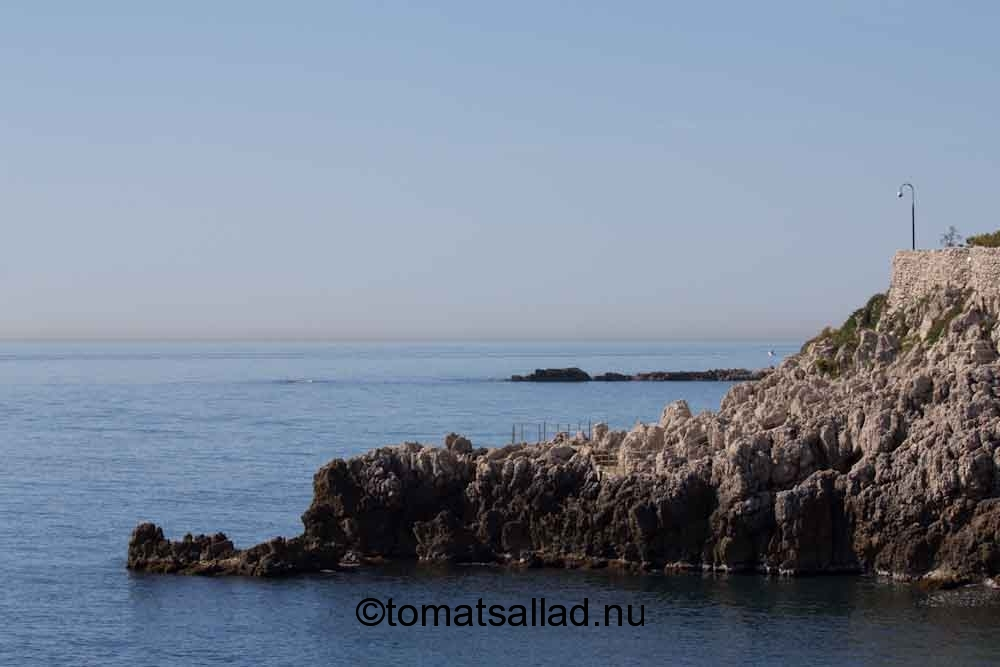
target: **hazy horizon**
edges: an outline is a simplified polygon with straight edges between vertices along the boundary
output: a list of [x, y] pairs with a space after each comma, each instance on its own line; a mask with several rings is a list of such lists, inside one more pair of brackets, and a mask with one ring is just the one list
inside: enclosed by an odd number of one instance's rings
[[562, 337], [540, 338], [447, 338], [443, 337], [427, 338], [346, 338], [318, 337], [312, 338], [288, 336], [232, 337], [181, 337], [169, 338], [147, 337], [54, 337], [0, 338], [0, 343], [7, 344], [138, 344], [207, 344], [226, 343], [249, 344], [397, 344], [427, 345], [444, 344], [509, 344], [513, 345], [562, 343], [639, 345], [644, 344], [742, 343], [753, 344], [796, 345], [805, 341], [800, 338], [745, 337], [629, 338], [571, 338]]
[[910, 246], [909, 203], [894, 196], [903, 180], [916, 185], [918, 245], [933, 248], [949, 224], [967, 235], [1000, 228], [990, 195], [1000, 177], [999, 89], [990, 83], [1000, 66], [994, 31], [1000, 12], [994, 3], [856, 2], [820, 7], [791, 2], [706, 7], [639, 2], [626, 6], [444, 3], [435, 8], [305, 2], [292, 9], [254, 3], [179, 3], [153, 8], [114, 1], [70, 6], [12, 2], [0, 7], [0, 65], [6, 92], [0, 115], [0, 314], [0, 341], [482, 341], [805, 340], [887, 288], [892, 253]]

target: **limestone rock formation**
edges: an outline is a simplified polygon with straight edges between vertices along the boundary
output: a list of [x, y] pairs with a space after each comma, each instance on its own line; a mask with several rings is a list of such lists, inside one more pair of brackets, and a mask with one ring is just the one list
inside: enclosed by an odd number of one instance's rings
[[885, 312], [885, 298], [875, 298], [837, 330], [828, 329], [758, 382], [733, 385], [716, 413], [693, 414], [684, 402], [668, 405], [658, 423], [638, 426], [627, 432], [595, 428], [593, 441], [579, 436], [543, 444], [474, 449], [466, 439], [451, 434], [443, 448], [409, 444], [377, 449], [349, 460], [334, 460], [315, 473], [313, 502], [302, 518], [306, 530], [299, 537], [238, 552], [223, 535], [167, 542], [156, 526], [139, 525], [129, 545], [129, 568], [147, 571], [268, 575], [328, 568], [340, 561], [376, 557], [473, 562], [489, 561], [570, 566], [620, 564], [631, 569], [689, 568], [780, 573], [874, 572], [953, 585], [1000, 574], [1000, 364], [997, 360], [1000, 304], [946, 288], [933, 296]]
[[279, 537], [243, 551], [237, 550], [229, 539], [223, 534], [193, 536], [189, 534], [179, 541], [165, 540], [162, 529], [150, 523], [142, 523], [134, 529], [129, 544], [127, 565], [129, 569], [158, 573], [210, 575], [225, 575], [272, 576], [319, 571], [337, 568], [344, 552], [334, 543], [321, 543], [301, 537], [286, 540]]

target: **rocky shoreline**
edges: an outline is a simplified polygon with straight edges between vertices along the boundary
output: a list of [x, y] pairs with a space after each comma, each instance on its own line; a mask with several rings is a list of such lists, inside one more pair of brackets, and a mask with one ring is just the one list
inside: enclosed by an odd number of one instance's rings
[[880, 294], [837, 329], [827, 329], [759, 381], [733, 385], [717, 411], [694, 415], [682, 400], [668, 405], [657, 423], [642, 424], [625, 433], [598, 424], [591, 439], [561, 435], [546, 444], [482, 448], [453, 433], [440, 448], [411, 442], [328, 463], [314, 475], [312, 504], [303, 515], [304, 533], [239, 550], [222, 534], [169, 541], [155, 524], [139, 524], [128, 543], [128, 568], [139, 571], [194, 574], [288, 575], [392, 559], [506, 563], [519, 566], [600, 567], [615, 565], [640, 571], [700, 570], [783, 574], [870, 573], [946, 586], [991, 579], [1000, 572], [1000, 369], [997, 359], [1000, 304], [966, 292], [945, 289], [889, 313]]
[[760, 380], [770, 373], [772, 369], [751, 370], [747, 369], [714, 369], [703, 371], [659, 371], [628, 374], [608, 372], [592, 376], [576, 366], [567, 368], [558, 368], [538, 369], [527, 375], [512, 375], [509, 381], [516, 382], [615, 382], [637, 381], [656, 382], [701, 381], [719, 381], [736, 382]]

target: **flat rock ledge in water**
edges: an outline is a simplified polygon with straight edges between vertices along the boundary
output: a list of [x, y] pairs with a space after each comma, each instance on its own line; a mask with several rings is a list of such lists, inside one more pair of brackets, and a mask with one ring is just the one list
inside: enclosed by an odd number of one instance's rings
[[536, 369], [533, 373], [526, 375], [514, 375], [509, 379], [513, 382], [587, 382], [592, 380], [591, 376], [580, 368], [575, 367], [567, 368]]
[[380, 448], [349, 460], [332, 460], [314, 475], [312, 504], [303, 515], [304, 532], [295, 539], [276, 539], [241, 552], [222, 534], [167, 541], [156, 525], [140, 524], [129, 543], [128, 568], [149, 572], [272, 576], [310, 572], [387, 559], [506, 563], [521, 566], [602, 567], [610, 565], [645, 571], [688, 569], [794, 574], [858, 572], [878, 573], [937, 586], [984, 580], [1000, 572], [1000, 384], [998, 304], [966, 293], [946, 291], [885, 315], [876, 298], [838, 330], [823, 333], [761, 380], [732, 386], [717, 411], [693, 415], [683, 400], [667, 405], [659, 421], [623, 432], [596, 425], [592, 440], [560, 434], [550, 443], [475, 449], [466, 438], [452, 434], [441, 448], [412, 443]]
[[703, 371], [661, 371], [627, 374], [612, 372], [591, 376], [578, 367], [538, 369], [527, 375], [511, 375], [510, 382], [562, 382], [566, 383], [595, 381], [602, 382], [616, 382], [639, 381], [655, 382], [682, 381], [723, 381], [736, 382], [760, 380], [769, 373], [771, 369], [752, 370], [744, 369], [714, 369]]

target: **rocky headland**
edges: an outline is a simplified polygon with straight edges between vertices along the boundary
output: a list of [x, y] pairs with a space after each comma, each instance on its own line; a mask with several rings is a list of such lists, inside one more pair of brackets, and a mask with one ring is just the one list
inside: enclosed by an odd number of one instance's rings
[[793, 574], [877, 573], [938, 586], [991, 579], [1000, 572], [1000, 369], [998, 358], [1000, 299], [969, 285], [922, 286], [920, 295], [874, 297], [837, 329], [827, 329], [761, 380], [732, 386], [717, 412], [692, 413], [682, 400], [666, 406], [659, 421], [618, 432], [598, 424], [591, 439], [563, 434], [544, 444], [480, 448], [454, 433], [439, 447], [411, 443], [380, 448], [351, 459], [331, 461], [314, 475], [312, 504], [303, 515], [304, 533], [239, 551], [223, 534], [169, 541], [155, 524], [139, 524], [128, 543], [128, 568], [145, 571], [200, 574], [282, 575], [323, 570], [389, 558], [570, 567], [618, 567], [650, 571], [685, 569]]

